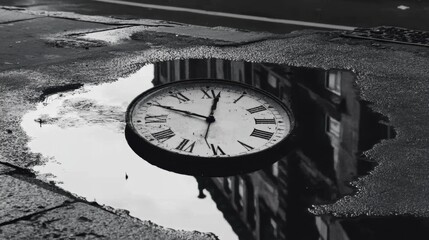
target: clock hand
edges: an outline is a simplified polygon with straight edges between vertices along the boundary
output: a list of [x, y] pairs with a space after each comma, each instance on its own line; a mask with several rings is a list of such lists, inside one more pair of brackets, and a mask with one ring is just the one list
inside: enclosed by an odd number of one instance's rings
[[196, 113], [193, 113], [189, 111], [176, 109], [170, 106], [167, 106], [159, 104], [153, 104], [153, 106], [156, 106], [170, 110], [183, 113], [189, 115], [200, 117], [206, 119], [206, 122], [209, 117], [204, 116]]
[[213, 116], [214, 115], [214, 111], [217, 107], [217, 104], [219, 100], [220, 96], [220, 91], [217, 96], [214, 98], [213, 103], [211, 107], [211, 111], [209, 116]]
[[211, 108], [210, 114], [206, 119], [206, 120], [208, 123], [208, 125], [205, 134], [204, 138], [206, 143], [210, 149], [210, 146], [207, 140], [207, 138], [211, 124], [212, 123], [215, 121], [214, 114], [215, 109], [216, 111], [218, 100], [219, 102], [220, 95], [220, 91], [217, 96], [213, 99], [213, 102]]
[[210, 146], [207, 140], [208, 133], [211, 125], [211, 123], [209, 123], [206, 130], [204, 138], [206, 143], [209, 148], [210, 148]]

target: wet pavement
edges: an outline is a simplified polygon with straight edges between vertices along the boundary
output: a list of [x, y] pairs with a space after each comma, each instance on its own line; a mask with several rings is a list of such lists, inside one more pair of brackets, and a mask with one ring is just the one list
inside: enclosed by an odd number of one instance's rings
[[[122, 24], [120, 19], [106, 22], [107, 18], [87, 18], [77, 15], [71, 20], [60, 14], [32, 12], [34, 18], [23, 12], [23, 20], [19, 22], [2, 21], [3, 36], [0, 81], [2, 114], [0, 120], [1, 132], [0, 169], [2, 180], [2, 220], [0, 227], [1, 238], [27, 238], [38, 231], [37, 238], [118, 236], [113, 238], [144, 236], [150, 239], [185, 239], [191, 236], [195, 239], [211, 239], [213, 235], [162, 229], [149, 222], [141, 222], [123, 212], [101, 207], [72, 195], [76, 194], [92, 201], [129, 210], [131, 215], [170, 227], [161, 218], [167, 205], [180, 212], [163, 217], [179, 222], [183, 214], [208, 214], [210, 223], [197, 221], [186, 226], [170, 223], [173, 228], [213, 232], [226, 239], [235, 234], [244, 239], [282, 239], [288, 237], [298, 239], [331, 239], [338, 235], [340, 239], [405, 239], [410, 236], [426, 236], [427, 216], [427, 106], [428, 52], [427, 48], [341, 38], [339, 32], [298, 32], [286, 35], [266, 35], [254, 42], [241, 41], [224, 33], [223, 39], [211, 39], [210, 31], [218, 32], [222, 30], [206, 28], [207, 34], [201, 36], [199, 31], [181, 33], [182, 25], [170, 23], [168, 31], [156, 27], [166, 22], [143, 21], [135, 24], [148, 25], [157, 29], [141, 29], [114, 42], [106, 42], [102, 39], [83, 40], [75, 37], [98, 31], [109, 30]], [[154, 63], [154, 85], [189, 77], [215, 76], [245, 82], [267, 90], [292, 105], [302, 127], [299, 133], [300, 148], [271, 167], [251, 174], [221, 178], [196, 178], [174, 174], [146, 164], [144, 160], [132, 155], [124, 139], [120, 144], [124, 107], [135, 93], [116, 91], [122, 86], [137, 84], [133, 92], [151, 87], [152, 75], [147, 76], [148, 81], [132, 80], [133, 74], [147, 63]], [[171, 177], [174, 184], [183, 178], [183, 188], [176, 188], [179, 194], [151, 184], [156, 193], [139, 189], [143, 196], [137, 196], [135, 190], [141, 184]], [[230, 65], [229, 70], [187, 72], [175, 70], [182, 62], [202, 66]], [[153, 216], [139, 214], [141, 202], [131, 199], [151, 195], [143, 202], [163, 204]], [[142, 169], [151, 167], [149, 180], [140, 178]], [[186, 59], [211, 58], [249, 61], [248, 63], [210, 59], [201, 61]], [[204, 211], [189, 212], [188, 204], [201, 206]], [[204, 224], [229, 230], [206, 229], [192, 224]], [[104, 150], [118, 147], [117, 156]], [[114, 190], [117, 194], [106, 195], [106, 188]], [[311, 67], [310, 71], [301, 71], [298, 66]], [[45, 23], [52, 23], [51, 28], [44, 28]], [[129, 168], [120, 161], [130, 161]], [[171, 202], [172, 195], [181, 199]], [[25, 30], [20, 32], [18, 26], [24, 26]]]

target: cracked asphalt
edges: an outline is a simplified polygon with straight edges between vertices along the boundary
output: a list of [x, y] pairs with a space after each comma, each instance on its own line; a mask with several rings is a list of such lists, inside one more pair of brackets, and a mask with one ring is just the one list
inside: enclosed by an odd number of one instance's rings
[[[83, 84], [109, 82], [133, 73], [143, 65], [154, 62], [186, 58], [216, 58], [285, 64], [308, 67], [349, 69], [357, 74], [357, 85], [362, 99], [369, 102], [372, 109], [388, 117], [397, 134], [395, 139], [383, 141], [364, 154], [379, 163], [374, 170], [352, 183], [357, 190], [354, 195], [345, 197], [332, 204], [313, 207], [312, 212], [316, 214], [330, 214], [343, 217], [405, 215], [429, 217], [429, 177], [429, 146], [428, 142], [429, 128], [429, 68], [429, 48], [343, 38], [341, 32], [309, 31], [299, 31], [283, 35], [247, 32], [224, 28], [207, 28], [153, 20], [122, 20], [60, 12], [33, 11], [3, 7], [0, 11], [0, 120], [0, 239], [27, 238], [37, 239], [52, 238], [90, 238], [107, 237], [115, 239], [217, 239], [214, 234], [166, 229], [147, 220], [143, 221], [131, 217], [125, 212], [82, 199], [51, 184], [35, 178], [30, 168], [41, 163], [41, 156], [29, 151], [26, 145], [29, 139], [20, 127], [21, 117], [28, 111], [34, 108], [47, 91], [61, 91]], [[109, 41], [87, 33], [110, 33]]]

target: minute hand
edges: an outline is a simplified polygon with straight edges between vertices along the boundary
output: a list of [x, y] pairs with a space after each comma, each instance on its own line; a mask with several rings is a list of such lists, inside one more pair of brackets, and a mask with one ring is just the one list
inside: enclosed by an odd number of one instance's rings
[[218, 100], [219, 102], [220, 95], [220, 91], [217, 96], [213, 99], [213, 102], [211, 108], [210, 114], [206, 119], [206, 120], [208, 123], [204, 138], [207, 144], [210, 149], [210, 146], [207, 139], [209, 131], [211, 124], [215, 121], [214, 114], [215, 109], [216, 111]]
[[204, 118], [202, 119], [206, 119], [209, 117], [205, 116], [195, 113], [193, 113], [189, 111], [176, 109], [170, 106], [161, 105], [159, 104], [157, 104], [153, 106], [156, 106], [167, 109], [173, 111], [180, 112], [185, 114], [194, 116]]

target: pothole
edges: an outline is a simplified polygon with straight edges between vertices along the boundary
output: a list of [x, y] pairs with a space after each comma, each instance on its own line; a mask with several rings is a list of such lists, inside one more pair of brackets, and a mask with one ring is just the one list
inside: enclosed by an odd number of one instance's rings
[[[179, 229], [213, 232], [222, 239], [282, 239], [286, 236], [295, 238], [303, 233], [296, 230], [308, 225], [308, 235], [323, 236], [325, 222], [335, 222], [329, 217], [315, 217], [306, 210], [312, 204], [331, 202], [354, 191], [348, 183], [373, 168], [373, 163], [362, 156], [362, 152], [369, 149], [383, 139], [395, 137], [393, 128], [383, 119], [369, 110], [366, 103], [360, 101], [354, 85], [355, 75], [351, 72], [338, 69], [325, 70], [293, 67], [280, 65], [211, 59], [188, 59], [156, 63], [146, 66], [134, 74], [115, 82], [92, 86], [86, 85], [74, 91], [49, 95], [38, 105], [36, 110], [28, 113], [23, 118], [22, 127], [31, 138], [29, 146], [32, 152], [40, 153], [45, 160], [44, 164], [33, 168], [40, 176], [55, 182], [61, 187], [80, 196], [114, 207], [128, 210], [132, 216], [151, 221], [164, 226]], [[294, 149], [283, 156], [274, 164], [253, 173], [215, 178], [186, 176], [163, 170], [144, 161], [131, 150], [124, 137], [125, 115], [128, 104], [138, 95], [154, 86], [179, 80], [196, 78], [211, 78], [231, 80], [244, 83], [269, 92], [291, 107], [297, 123]]]

